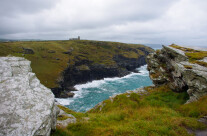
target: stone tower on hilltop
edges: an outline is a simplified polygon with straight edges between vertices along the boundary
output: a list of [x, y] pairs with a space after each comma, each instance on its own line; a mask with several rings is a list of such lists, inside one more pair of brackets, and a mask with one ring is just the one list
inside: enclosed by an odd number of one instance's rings
[[77, 37], [79, 38], [69, 38], [69, 40], [80, 40], [80, 36]]

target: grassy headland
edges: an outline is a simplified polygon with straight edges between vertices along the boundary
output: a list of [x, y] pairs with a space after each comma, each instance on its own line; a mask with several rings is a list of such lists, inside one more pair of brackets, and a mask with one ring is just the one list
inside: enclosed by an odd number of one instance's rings
[[[88, 61], [95, 64], [111, 65], [116, 64], [112, 57], [116, 54], [119, 54], [125, 57], [130, 58], [137, 58], [145, 53], [139, 48], [143, 48], [148, 51], [152, 51], [152, 49], [148, 47], [142, 45], [134, 44], [127, 44], [115, 42], [90, 41], [84, 40], [67, 40], [65, 41], [41, 41], [7, 42], [0, 42], [0, 56], [5, 56], [10, 55], [15, 56], [24, 57], [32, 62], [31, 65], [33, 71], [44, 85], [49, 88], [59, 87], [57, 82], [61, 77], [61, 73], [69, 66], [73, 66], [78, 61]], [[25, 54], [23, 48], [30, 49], [34, 50], [34, 54]], [[83, 65], [78, 67], [83, 71], [89, 67]]]

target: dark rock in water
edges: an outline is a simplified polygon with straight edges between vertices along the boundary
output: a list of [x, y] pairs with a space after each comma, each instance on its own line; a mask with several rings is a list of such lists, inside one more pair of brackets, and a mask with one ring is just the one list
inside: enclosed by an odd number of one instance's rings
[[74, 91], [72, 90], [64, 90], [61, 88], [51, 88], [52, 91], [56, 98], [67, 98], [75, 96], [73, 95], [75, 94], [69, 91]]
[[34, 54], [34, 51], [31, 49], [27, 48], [23, 48], [22, 47], [23, 51], [22, 53], [27, 54]]
[[74, 96], [74, 93], [70, 92], [62, 92], [60, 96], [58, 97], [63, 98], [69, 98]]
[[67, 87], [66, 90], [71, 91], [78, 91], [76, 88], [72, 87]]

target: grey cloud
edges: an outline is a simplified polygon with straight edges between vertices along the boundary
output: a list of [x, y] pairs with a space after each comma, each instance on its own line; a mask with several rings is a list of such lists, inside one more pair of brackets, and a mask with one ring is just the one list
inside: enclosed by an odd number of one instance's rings
[[39, 39], [67, 39], [79, 35], [85, 39], [102, 40], [138, 43], [154, 43], [169, 44], [173, 43], [193, 45], [201, 45], [205, 46], [207, 33], [206, 16], [207, 10], [205, 7], [207, 6], [207, 2], [202, 0], [129, 0], [54, 0], [0, 0], [0, 15], [1, 19], [0, 24], [0, 38], [17, 38], [24, 39], [28, 38]]
[[58, 0], [1, 0], [0, 3], [0, 11], [1, 17], [4, 16], [14, 16], [20, 14], [28, 14], [32, 13], [46, 9], [50, 8], [56, 4]]

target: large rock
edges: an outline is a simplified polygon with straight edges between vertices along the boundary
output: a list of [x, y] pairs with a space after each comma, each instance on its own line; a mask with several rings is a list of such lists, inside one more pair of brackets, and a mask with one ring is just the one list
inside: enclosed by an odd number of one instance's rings
[[57, 108], [54, 101], [54, 96], [51, 91], [51, 90], [42, 85], [35, 75], [31, 70], [30, 65], [30, 61], [23, 58], [15, 57], [1, 57], [0, 60], [0, 136], [30, 136], [39, 135], [50, 136], [51, 129], [55, 129], [56, 125], [56, 116]]
[[[189, 62], [189, 58], [186, 56], [184, 51], [168, 46], [163, 46], [162, 50], [151, 54], [147, 57], [148, 69], [150, 74], [150, 78], [151, 78], [154, 84], [158, 86], [164, 84], [169, 84], [172, 90], [179, 92], [184, 91], [185, 91], [189, 94], [190, 98], [188, 102], [196, 101], [197, 100], [201, 97], [205, 95], [207, 95], [207, 67], [202, 66], [197, 64], [194, 64]], [[204, 60], [202, 61], [205, 61], [205, 57]]]

